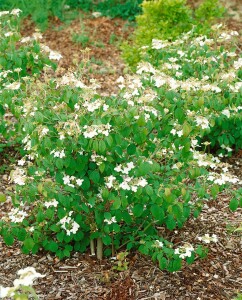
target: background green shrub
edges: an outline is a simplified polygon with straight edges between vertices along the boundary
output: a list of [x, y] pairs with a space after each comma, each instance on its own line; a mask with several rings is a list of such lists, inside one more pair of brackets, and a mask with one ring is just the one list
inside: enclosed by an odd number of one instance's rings
[[173, 40], [183, 33], [189, 31], [195, 25], [198, 34], [203, 34], [208, 33], [211, 23], [217, 18], [222, 16], [225, 10], [219, 5], [219, 1], [205, 0], [201, 4], [196, 10], [192, 10], [186, 3], [186, 0], [153, 0], [151, 1], [144, 1], [142, 4], [142, 13], [136, 17], [137, 26], [131, 38], [130, 42], [124, 42], [121, 47], [124, 60], [134, 69], [138, 62], [140, 61], [143, 48], [151, 43], [152, 39]]
[[24, 0], [1, 0], [0, 3], [0, 10], [10, 10], [14, 8], [18, 8], [22, 10], [22, 18], [26, 17], [31, 16], [32, 19], [41, 30], [45, 30], [47, 28], [48, 24], [48, 18], [54, 16], [58, 17], [59, 19], [63, 20], [63, 16], [64, 6], [66, 4], [66, 0], [30, 0], [32, 1]]

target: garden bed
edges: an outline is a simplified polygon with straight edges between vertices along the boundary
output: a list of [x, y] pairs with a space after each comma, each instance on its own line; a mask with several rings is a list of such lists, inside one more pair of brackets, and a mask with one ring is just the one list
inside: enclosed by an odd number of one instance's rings
[[[191, 265], [184, 265], [180, 272], [172, 273], [162, 271], [148, 258], [136, 252], [129, 254], [127, 258], [128, 268], [118, 272], [112, 268], [118, 264], [116, 260], [106, 259], [100, 262], [88, 254], [75, 253], [73, 257], [61, 261], [57, 258], [44, 252], [40, 252], [36, 255], [25, 255], [21, 253], [20, 248], [17, 242], [11, 247], [6, 247], [1, 238], [0, 243], [1, 285], [10, 286], [13, 281], [18, 270], [27, 266], [34, 266], [39, 273], [47, 275], [34, 286], [40, 298], [49, 300], [60, 299], [115, 299], [119, 300], [174, 299], [230, 299], [240, 291], [242, 283], [242, 268], [241, 264], [242, 248], [241, 234], [233, 231], [241, 224], [241, 208], [232, 213], [229, 208], [230, 195], [222, 192], [216, 200], [207, 202], [197, 220], [189, 220], [179, 233], [165, 232], [172, 242], [178, 243], [182, 240], [192, 244], [201, 233], [217, 234], [219, 242], [211, 246], [208, 256], [204, 259], [196, 261]], [[69, 25], [62, 24], [56, 19], [44, 35], [43, 42], [51, 48], [60, 52], [63, 56], [58, 69], [59, 75], [63, 74], [67, 70], [75, 67], [76, 63], [88, 55], [90, 60], [86, 65], [82, 66], [84, 80], [97, 79], [101, 84], [101, 93], [105, 95], [115, 94], [118, 90], [116, 82], [117, 78], [126, 71], [117, 46], [120, 39], [126, 39], [132, 30], [125, 22], [117, 19], [111, 20], [105, 17], [97, 18], [90, 16], [82, 15], [81, 19], [75, 20]], [[16, 157], [14, 150], [9, 155], [1, 153], [1, 162], [6, 165], [11, 164], [0, 177], [0, 192], [13, 191], [13, 186], [9, 179], [9, 172]], [[237, 176], [242, 180], [242, 160], [241, 151], [230, 160]], [[23, 31], [26, 36], [34, 31], [32, 24], [26, 21]], [[11, 208], [10, 198], [1, 207], [1, 217]], [[237, 29], [241, 25], [236, 18], [228, 22], [232, 29]], [[83, 35], [88, 35], [89, 39], [85, 45], [90, 49], [88, 53], [84, 52]]]

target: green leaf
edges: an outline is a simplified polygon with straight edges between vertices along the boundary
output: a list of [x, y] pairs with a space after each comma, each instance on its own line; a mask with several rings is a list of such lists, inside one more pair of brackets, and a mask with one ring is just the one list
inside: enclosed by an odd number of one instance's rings
[[144, 210], [143, 205], [139, 204], [136, 204], [133, 209], [133, 213], [135, 217], [140, 217], [142, 214]]
[[23, 244], [24, 248], [25, 248], [29, 251], [31, 251], [35, 244], [34, 240], [32, 238], [28, 238], [24, 240]]
[[104, 141], [102, 140], [100, 141], [99, 142], [99, 150], [101, 153], [105, 153], [106, 149], [106, 145]]
[[105, 246], [106, 245], [110, 245], [112, 242], [112, 240], [110, 236], [106, 236], [102, 238], [102, 240]]
[[166, 221], [165, 220], [166, 225], [169, 230], [173, 230], [176, 226], [176, 223], [172, 215], [168, 215]]
[[84, 191], [87, 191], [90, 187], [90, 180], [86, 177], [83, 178], [84, 180], [82, 184], [81, 187]]
[[231, 199], [231, 200], [229, 204], [229, 208], [233, 211], [234, 211], [238, 208], [239, 204], [239, 201], [235, 198]]
[[37, 222], [40, 223], [44, 221], [45, 220], [45, 216], [42, 210], [39, 210], [36, 217]]
[[130, 156], [131, 155], [135, 154], [136, 150], [136, 145], [134, 144], [130, 144], [127, 148], [127, 152]]
[[151, 212], [155, 220], [159, 220], [157, 221], [162, 222], [164, 220], [164, 216], [165, 216], [163, 208], [157, 205], [158, 204], [153, 204], [151, 207]]
[[54, 253], [57, 252], [58, 248], [58, 244], [56, 242], [52, 241], [50, 242], [49, 242], [48, 246], [48, 250]]
[[186, 121], [183, 126], [183, 134], [186, 138], [188, 136], [192, 129], [190, 125], [189, 125]]
[[60, 232], [56, 235], [57, 239], [59, 242], [63, 242], [65, 234], [63, 231], [61, 232]]
[[162, 270], [166, 269], [167, 265], [167, 259], [165, 257], [161, 257], [163, 258], [159, 259], [159, 266], [161, 270]]
[[0, 193], [0, 202], [2, 203], [6, 201], [6, 195], [2, 193]]
[[59, 158], [57, 158], [55, 163], [57, 168], [59, 169], [63, 169], [63, 160]]
[[120, 198], [115, 198], [113, 201], [112, 208], [116, 210], [117, 209], [119, 209], [121, 205], [121, 201]]
[[4, 242], [5, 242], [7, 246], [9, 246], [13, 245], [14, 241], [14, 237], [12, 235], [8, 234], [7, 234], [3, 236]]
[[98, 171], [93, 171], [89, 173], [89, 177], [94, 183], [98, 183], [100, 179], [100, 175]]

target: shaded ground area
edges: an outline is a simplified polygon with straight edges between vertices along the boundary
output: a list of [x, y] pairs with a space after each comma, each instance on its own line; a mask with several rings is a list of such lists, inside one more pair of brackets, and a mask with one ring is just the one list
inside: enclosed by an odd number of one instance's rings
[[[166, 237], [177, 244], [182, 240], [193, 244], [198, 242], [197, 237], [206, 233], [218, 235], [218, 243], [209, 245], [210, 250], [207, 258], [198, 260], [193, 264], [189, 266], [184, 265], [181, 271], [174, 273], [163, 272], [148, 258], [136, 253], [130, 254], [127, 259], [128, 263], [128, 270], [121, 272], [114, 271], [115, 261], [105, 260], [100, 263], [87, 254], [83, 255], [78, 253], [74, 254], [72, 258], [61, 261], [47, 253], [40, 253], [36, 255], [23, 255], [17, 242], [13, 247], [6, 247], [0, 238], [0, 281], [3, 286], [11, 286], [18, 270], [27, 266], [33, 266], [46, 277], [39, 280], [35, 287], [40, 299], [52, 300], [57, 299], [78, 299], [89, 300], [93, 299], [120, 300], [173, 299], [177, 300], [194, 299], [231, 299], [242, 288], [242, 267], [241, 263], [242, 251], [242, 242], [240, 234], [233, 231], [241, 224], [241, 209], [233, 213], [229, 210], [230, 192], [220, 195], [218, 199], [207, 203], [198, 219], [189, 221], [183, 229], [176, 233], [165, 232]], [[96, 78], [102, 85], [102, 93], [111, 94], [117, 91], [115, 81], [123, 73], [125, 66], [121, 59], [117, 45], [121, 39], [126, 39], [133, 29], [121, 20], [112, 20], [103, 17], [95, 19], [90, 16], [84, 19], [84, 15], [69, 25], [63, 24], [57, 20], [53, 22], [52, 26], [44, 35], [44, 42], [52, 49], [60, 52], [63, 56], [59, 72], [63, 72], [67, 69], [73, 68], [88, 56], [90, 60], [82, 67], [84, 79]], [[8, 180], [8, 172], [0, 174], [0, 191], [10, 191], [14, 188]], [[237, 176], [242, 176], [242, 155], [239, 154], [231, 160]], [[230, 18], [228, 22], [231, 28], [241, 30], [241, 24], [236, 13], [236, 17]], [[5, 203], [0, 205], [0, 218], [10, 209], [10, 199]], [[238, 0], [228, 2], [231, 12], [237, 12], [240, 4]], [[26, 22], [23, 32], [26, 36], [33, 32], [33, 24]], [[12, 164], [9, 157], [16, 158], [14, 152], [8, 157], [0, 154], [5, 165]], [[82, 51], [87, 47], [90, 49], [88, 54]]]

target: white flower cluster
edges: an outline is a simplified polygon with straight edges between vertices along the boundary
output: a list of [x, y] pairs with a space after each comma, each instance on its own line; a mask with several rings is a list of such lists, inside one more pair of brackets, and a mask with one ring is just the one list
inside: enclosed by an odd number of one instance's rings
[[191, 244], [187, 243], [185, 244], [184, 245], [184, 246], [179, 247], [175, 249], [174, 253], [179, 255], [179, 257], [183, 259], [187, 257], [191, 257], [192, 253], [194, 250], [193, 246]]
[[24, 184], [25, 186], [26, 177], [27, 179], [26, 172], [24, 169], [20, 168], [16, 168], [16, 169], [11, 171], [10, 176], [11, 179], [15, 184], [23, 186]]
[[0, 17], [11, 14], [12, 15], [19, 16], [19, 15], [22, 11], [19, 9], [14, 9], [11, 11], [1, 11], [0, 13]]
[[170, 43], [166, 40], [164, 40], [152, 39], [152, 49], [156, 49], [157, 50], [162, 49], [170, 45]]
[[242, 182], [238, 177], [234, 176], [229, 173], [221, 173], [219, 174], [214, 172], [210, 172], [208, 175], [207, 180], [219, 185], [223, 185], [227, 183], [237, 184], [241, 185], [242, 183]]
[[28, 215], [25, 211], [21, 210], [18, 208], [13, 208], [8, 214], [8, 216], [11, 221], [11, 222], [16, 223], [22, 223], [25, 218], [25, 217], [29, 216]]
[[[89, 102], [87, 101], [83, 103], [83, 107], [84, 107], [90, 112], [94, 112], [94, 111], [99, 109], [103, 104], [101, 100], [97, 100], [93, 102]], [[105, 111], [106, 107], [106, 105], [104, 109]]]
[[5, 89], [10, 90], [18, 90], [20, 87], [20, 82], [14, 82], [12, 83], [3, 85], [5, 86]]
[[100, 165], [105, 161], [107, 160], [107, 158], [101, 155], [99, 155], [95, 153], [93, 155], [92, 153], [90, 160], [94, 162], [99, 166]]
[[44, 206], [48, 208], [51, 207], [57, 207], [59, 203], [58, 202], [56, 199], [51, 199], [53, 200], [44, 203]]
[[202, 116], [197, 116], [195, 119], [195, 121], [197, 125], [198, 127], [199, 125], [202, 129], [206, 129], [209, 128], [209, 123], [208, 119]]
[[72, 183], [74, 183], [78, 186], [81, 186], [84, 180], [82, 179], [77, 178], [74, 176], [65, 175], [63, 178], [63, 180], [64, 184], [74, 188], [76, 186]]
[[73, 86], [79, 88], [87, 88], [87, 86], [81, 81], [75, 77], [75, 74], [71, 73], [67, 73], [69, 74], [65, 74], [61, 79], [57, 81], [57, 87], [64, 85], [68, 85]]
[[155, 240], [155, 242], [153, 246], [157, 248], [162, 248], [164, 246], [163, 242], [159, 241], [160, 240]]
[[[112, 175], [105, 178], [107, 188], [112, 188], [117, 189], [115, 190], [121, 189], [129, 191], [137, 192], [139, 186], [140, 187], [144, 187], [149, 184], [148, 183], [147, 180], [142, 177], [137, 178], [126, 176], [122, 176], [123, 182], [119, 184], [116, 179], [117, 178]], [[119, 166], [118, 169], [123, 171], [123, 169], [119, 169]], [[127, 172], [128, 170], [128, 169], [124, 171]]]
[[102, 134], [106, 136], [108, 136], [111, 130], [111, 126], [112, 127], [109, 123], [107, 124], [93, 125], [87, 126], [89, 125], [85, 125], [83, 128], [86, 130], [83, 133], [84, 137], [87, 138], [92, 138], [100, 134]]
[[13, 283], [15, 285], [12, 287], [6, 287], [0, 286], [0, 298], [10, 297], [14, 297], [16, 291], [23, 286], [32, 286], [34, 282], [35, 279], [45, 277], [45, 275], [41, 275], [40, 273], [36, 272], [35, 268], [31, 267], [27, 267], [27, 268], [19, 270], [16, 274], [20, 276], [19, 279], [15, 279]]
[[124, 166], [120, 164], [113, 169], [117, 172], [121, 172], [120, 173], [128, 175], [129, 171], [130, 171], [135, 168], [134, 163], [132, 162], [128, 163], [127, 162], [126, 166]]
[[198, 237], [198, 241], [199, 240], [207, 244], [211, 243], [209, 242], [214, 242], [214, 243], [218, 242], [218, 240], [217, 235], [213, 234], [212, 235], [211, 237], [209, 234], [205, 234], [204, 236]]
[[209, 156], [205, 153], [201, 153], [197, 151], [193, 151], [193, 158], [196, 160], [199, 167], [208, 167], [208, 166], [213, 169], [215, 169], [217, 168], [217, 164], [221, 161], [217, 158]]
[[148, 183], [147, 180], [142, 177], [138, 178], [131, 177], [127, 176], [123, 176], [123, 181], [120, 185], [119, 183], [119, 188], [130, 191], [137, 192], [139, 186], [140, 187], [144, 187], [149, 184]]
[[107, 188], [112, 189], [110, 188], [114, 187], [114, 183], [116, 182], [116, 177], [113, 176], [113, 175], [109, 175], [111, 176], [105, 177], [105, 179]]
[[40, 47], [42, 51], [48, 53], [49, 55], [49, 59], [57, 60], [59, 61], [62, 57], [63, 56], [59, 53], [50, 49], [48, 46], [41, 44], [40, 43]]
[[38, 128], [39, 138], [41, 138], [48, 134], [49, 130], [49, 128], [43, 126], [39, 126]]
[[116, 218], [115, 216], [110, 219], [104, 219], [104, 223], [105, 222], [109, 225], [113, 223], [117, 223]]
[[64, 150], [59, 151], [55, 150], [53, 150], [49, 153], [52, 154], [53, 154], [54, 157], [60, 158], [64, 158], [66, 156]]
[[69, 236], [71, 234], [76, 234], [80, 226], [79, 224], [74, 221], [71, 217], [73, 213], [73, 211], [70, 211], [67, 216], [66, 216], [60, 220], [58, 224], [61, 224], [61, 228], [65, 230], [67, 235]]

